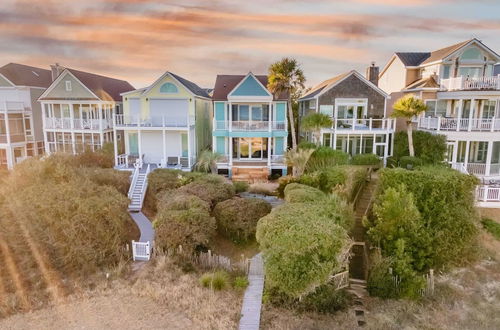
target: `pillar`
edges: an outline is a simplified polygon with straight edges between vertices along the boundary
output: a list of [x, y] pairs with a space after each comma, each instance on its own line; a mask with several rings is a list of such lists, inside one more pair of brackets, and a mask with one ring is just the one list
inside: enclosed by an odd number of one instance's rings
[[267, 163], [270, 168], [271, 165], [271, 156], [272, 158], [271, 149], [271, 142], [272, 138], [270, 137], [268, 137], [267, 143], [267, 147], [268, 159]]
[[142, 136], [141, 132], [142, 132], [139, 128], [138, 131], [138, 147], [139, 159], [142, 167], [143, 158], [142, 160]]
[[486, 160], [485, 176], [489, 176], [490, 175], [491, 165], [492, 156], [493, 148], [493, 141], [488, 141], [488, 146]]
[[[162, 165], [166, 167], [167, 163], [166, 146], [166, 132], [163, 126], [162, 133], [162, 152], [163, 158]], [[182, 137], [181, 139], [181, 144], [182, 142]]]
[[460, 99], [459, 102], [457, 117], [457, 120], [456, 131], [460, 131], [460, 125], [462, 117], [463, 101], [463, 99]]

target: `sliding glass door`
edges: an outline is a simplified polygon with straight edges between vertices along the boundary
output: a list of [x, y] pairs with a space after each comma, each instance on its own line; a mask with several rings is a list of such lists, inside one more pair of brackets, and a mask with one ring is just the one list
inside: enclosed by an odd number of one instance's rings
[[262, 160], [263, 158], [267, 158], [267, 138], [248, 138], [233, 138], [233, 159], [238, 160]]

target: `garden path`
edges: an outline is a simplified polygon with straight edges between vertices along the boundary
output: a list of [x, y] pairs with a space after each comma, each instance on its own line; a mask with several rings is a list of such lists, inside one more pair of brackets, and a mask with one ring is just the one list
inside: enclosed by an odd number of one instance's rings
[[153, 242], [155, 234], [155, 232], [153, 228], [152, 223], [142, 212], [129, 212], [130, 215], [139, 228], [141, 234], [140, 237], [139, 242], [146, 242], [148, 241]]
[[249, 284], [245, 292], [243, 302], [239, 327], [240, 330], [258, 330], [260, 327], [260, 322], [262, 299], [264, 284], [264, 271], [262, 254], [260, 253], [251, 259], [249, 272], [248, 276]]

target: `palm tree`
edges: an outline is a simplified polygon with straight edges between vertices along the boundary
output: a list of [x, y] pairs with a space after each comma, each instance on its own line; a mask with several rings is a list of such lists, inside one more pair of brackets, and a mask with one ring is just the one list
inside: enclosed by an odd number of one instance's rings
[[223, 155], [212, 151], [207, 149], [208, 150], [203, 150], [200, 154], [198, 158], [198, 160], [195, 166], [197, 170], [205, 172], [210, 172], [213, 174], [217, 174], [217, 162], [223, 159], [224, 157]]
[[276, 96], [286, 92], [288, 99], [287, 105], [288, 109], [288, 115], [290, 123], [290, 129], [292, 140], [292, 148], [293, 150], [297, 149], [297, 141], [292, 103], [296, 101], [298, 93], [298, 91], [304, 88], [305, 76], [296, 59], [285, 57], [279, 61], [271, 64], [268, 70], [269, 75], [267, 88]]
[[315, 139], [316, 144], [319, 146], [321, 142], [321, 128], [331, 128], [332, 124], [333, 124], [332, 120], [328, 115], [314, 112], [314, 113], [309, 114], [302, 119], [301, 125], [304, 130], [312, 133]]
[[421, 113], [426, 111], [427, 107], [423, 100], [420, 99], [411, 94], [409, 94], [397, 100], [393, 106], [393, 112], [391, 117], [402, 118], [406, 119], [408, 140], [409, 154], [411, 157], [415, 156], [412, 133], [412, 118], [417, 116]]
[[315, 150], [316, 149], [289, 149], [285, 154], [285, 164], [293, 168], [292, 176], [297, 177], [301, 176], [304, 172], [308, 161], [310, 157]]

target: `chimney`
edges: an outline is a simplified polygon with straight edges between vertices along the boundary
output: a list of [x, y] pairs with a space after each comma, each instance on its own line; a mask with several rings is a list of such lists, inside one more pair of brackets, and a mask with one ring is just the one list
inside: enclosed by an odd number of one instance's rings
[[57, 63], [53, 64], [55, 65], [51, 65], [51, 67], [52, 81], [56, 80], [59, 75], [61, 74], [64, 69], [65, 68], [61, 66]]
[[366, 70], [366, 78], [375, 85], [378, 86], [379, 68], [378, 66], [375, 66], [375, 62], [371, 62], [371, 64]]

